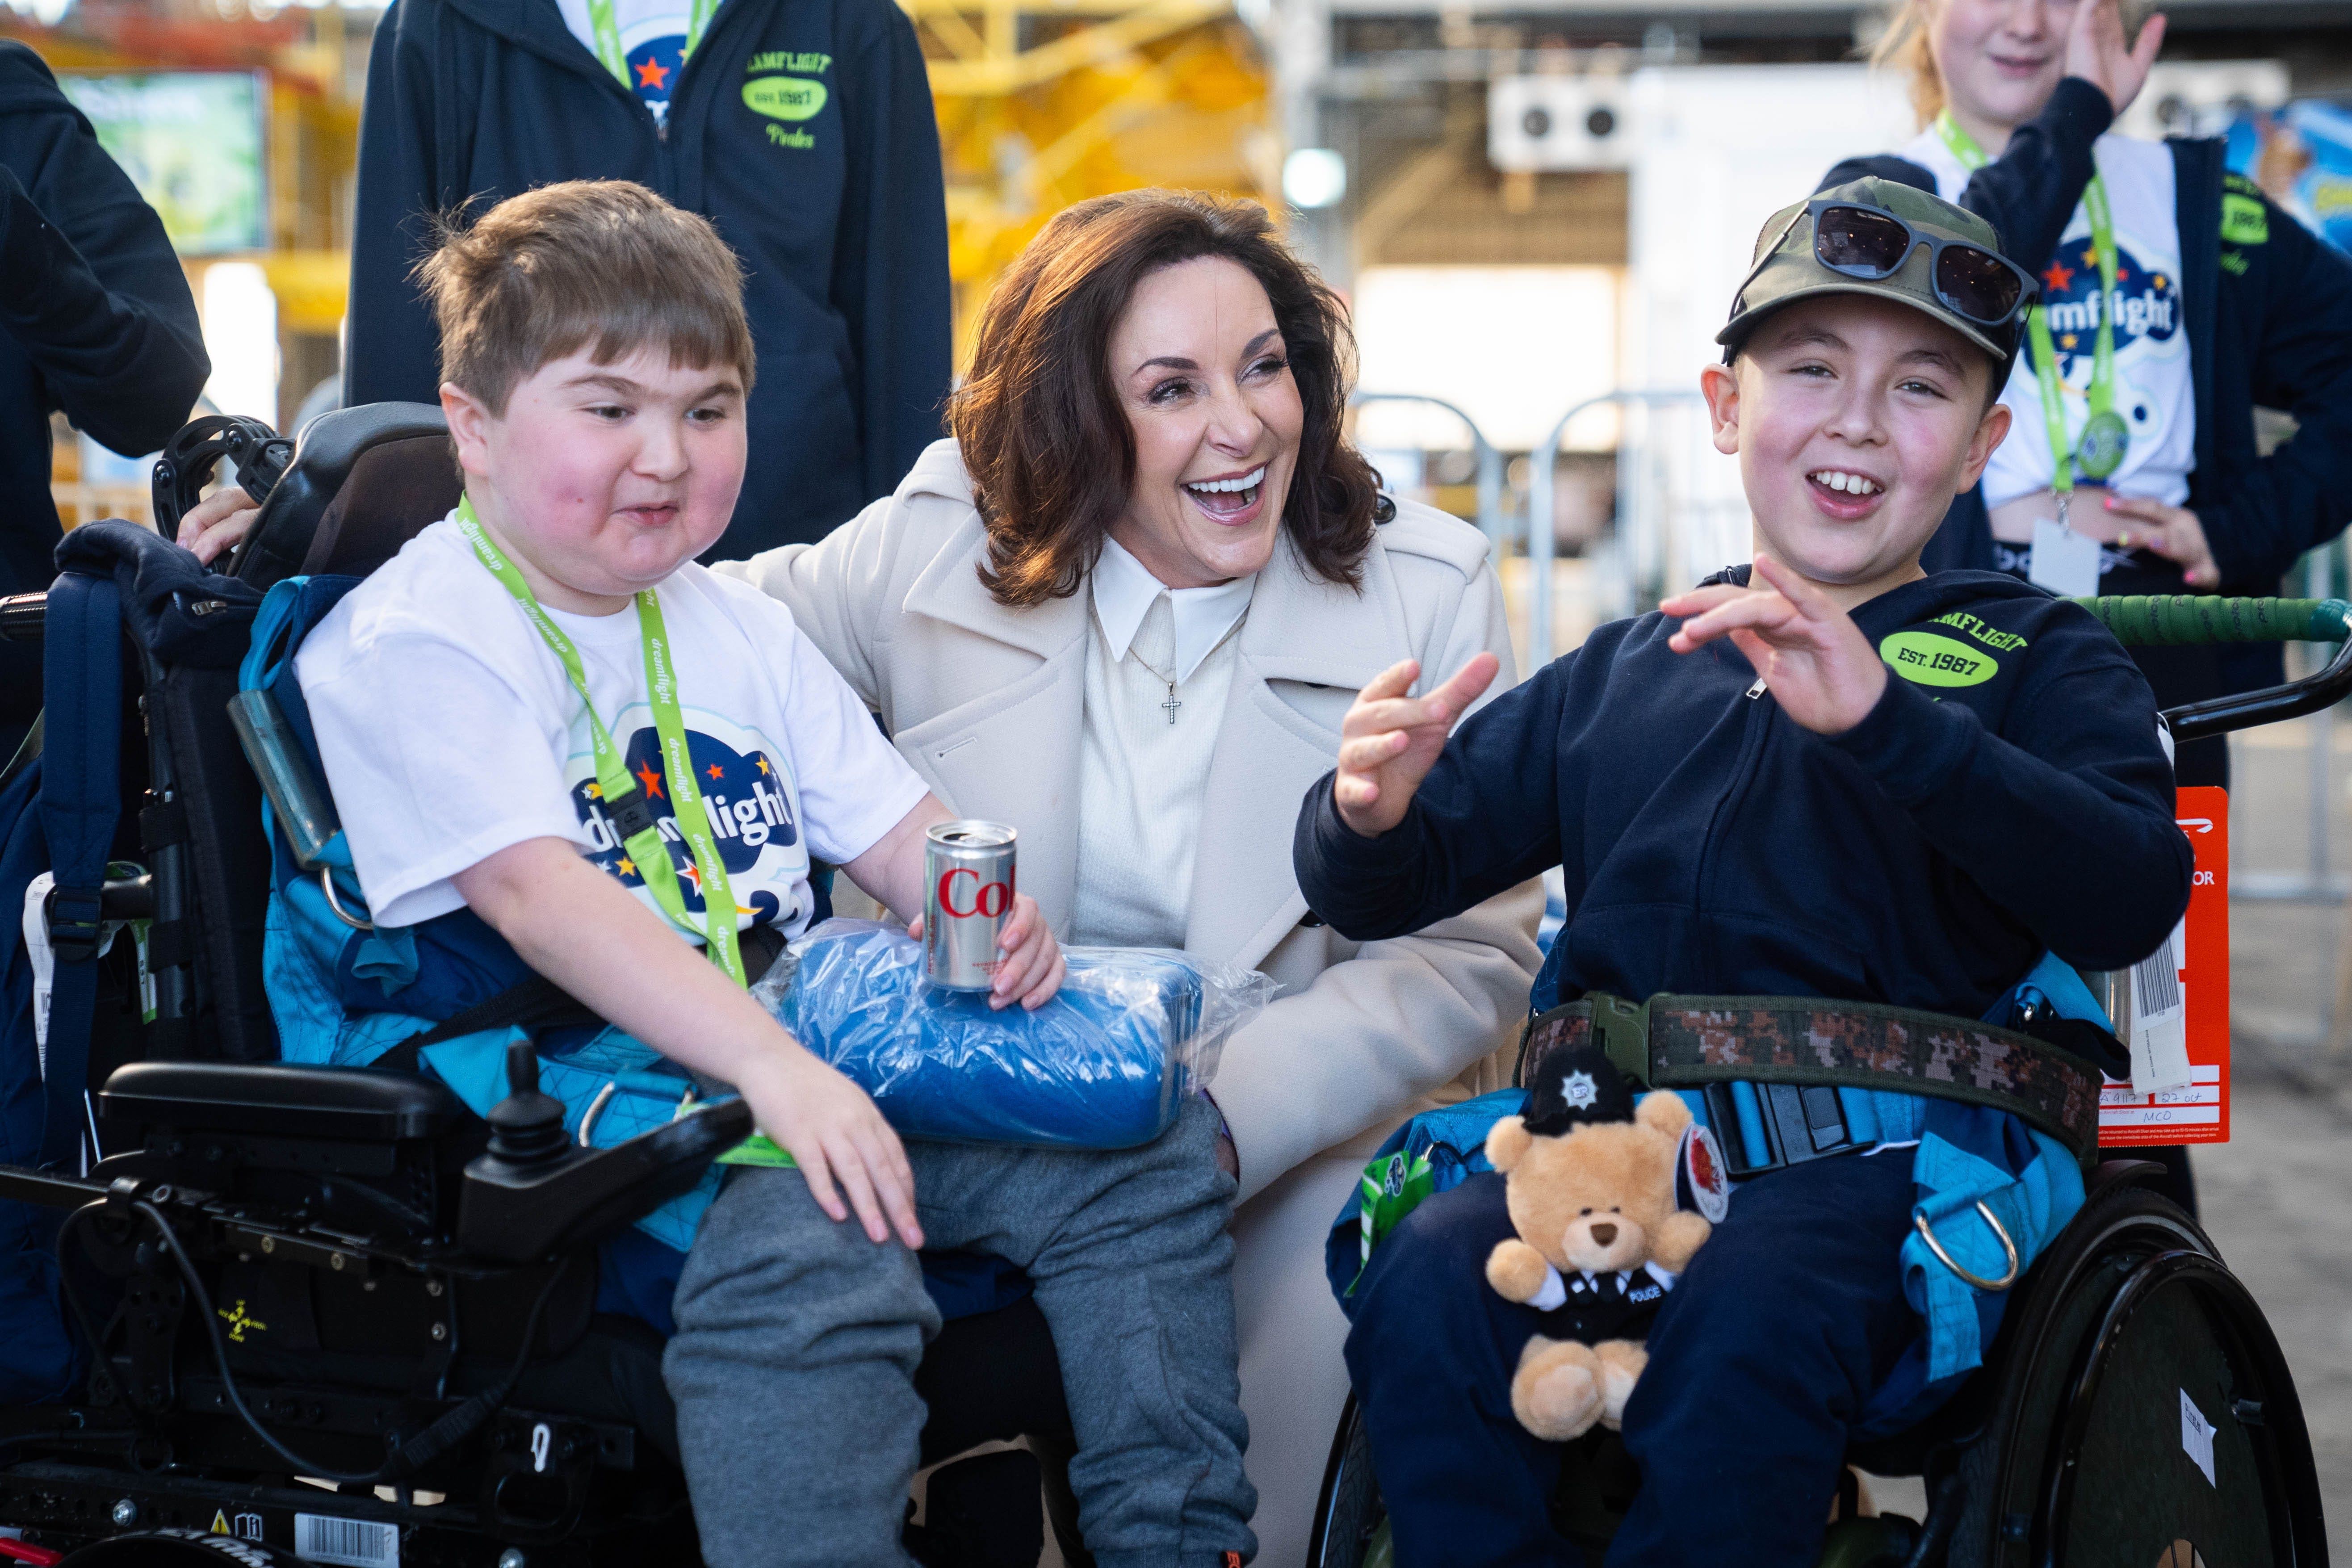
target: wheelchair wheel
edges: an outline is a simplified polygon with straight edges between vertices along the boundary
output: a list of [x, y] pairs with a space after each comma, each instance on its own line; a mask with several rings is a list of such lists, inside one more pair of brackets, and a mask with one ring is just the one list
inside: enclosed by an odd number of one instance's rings
[[1351, 1392], [1343, 1406], [1321, 1490], [1310, 1541], [1308, 1568], [1377, 1568], [1366, 1561], [1374, 1550], [1376, 1535], [1385, 1543], [1386, 1511], [1370, 1464], [1369, 1445], [1358, 1403]]
[[2097, 1192], [2035, 1267], [2024, 1300], [2013, 1303], [1991, 1361], [1989, 1414], [1957, 1456], [1957, 1517], [1944, 1526], [1952, 1568], [2065, 1563], [2071, 1568], [2153, 1568], [2194, 1563], [2318, 1566], [2327, 1562], [2318, 1489], [2300, 1403], [2275, 1340], [2254, 1301], [2195, 1222], [2169, 1201], [2121, 1184]]
[[[1858, 1526], [1824, 1542], [1824, 1563], [1906, 1561], [1921, 1568], [2195, 1568], [2199, 1564], [2323, 1568], [2328, 1562], [2317, 1482], [2301, 1407], [2284, 1360], [2258, 1307], [2193, 1220], [2169, 1201], [2121, 1182], [2098, 1189], [2026, 1277], [1978, 1381], [1913, 1436], [1919, 1462], [1864, 1466], [1890, 1473], [1927, 1472], [1933, 1508], [1917, 1537], [1867, 1521], [1885, 1541]], [[1344, 1406], [1319, 1500], [1307, 1568], [1380, 1568], [1387, 1521], [1356, 1400]]]

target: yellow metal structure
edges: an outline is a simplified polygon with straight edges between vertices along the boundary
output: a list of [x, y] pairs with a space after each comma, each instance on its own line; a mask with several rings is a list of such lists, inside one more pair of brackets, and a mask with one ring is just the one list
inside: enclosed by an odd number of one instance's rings
[[1278, 156], [1268, 123], [1268, 83], [1255, 39], [1225, 0], [898, 0], [918, 26], [927, 54], [945, 163], [959, 366], [967, 363], [978, 313], [996, 277], [1054, 212], [1090, 196], [1160, 184], [1264, 198], [1278, 182]]

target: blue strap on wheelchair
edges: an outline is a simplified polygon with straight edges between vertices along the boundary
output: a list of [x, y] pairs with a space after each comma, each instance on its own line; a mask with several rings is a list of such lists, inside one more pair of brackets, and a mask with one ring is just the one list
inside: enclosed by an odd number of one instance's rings
[[88, 1045], [94, 1016], [101, 931], [101, 893], [120, 810], [120, 706], [122, 625], [118, 590], [113, 580], [68, 572], [58, 577], [48, 595], [44, 628], [44, 732], [39, 813], [56, 885], [51, 902], [50, 940], [55, 957], [44, 1078], [45, 1113], [38, 1163], [45, 1168], [74, 1162], [83, 1133]]

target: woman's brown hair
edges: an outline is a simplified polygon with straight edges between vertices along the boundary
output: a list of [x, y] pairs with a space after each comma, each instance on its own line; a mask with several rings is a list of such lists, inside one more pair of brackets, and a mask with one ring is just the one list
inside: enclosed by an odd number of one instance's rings
[[1343, 438], [1342, 423], [1355, 347], [1341, 300], [1279, 240], [1261, 205], [1193, 193], [1150, 189], [1092, 199], [1058, 213], [1021, 253], [983, 311], [971, 374], [949, 403], [949, 415], [990, 540], [990, 563], [979, 574], [996, 601], [1021, 607], [1075, 594], [1094, 566], [1104, 540], [1127, 506], [1136, 461], [1133, 436], [1108, 367], [1108, 342], [1139, 281], [1158, 268], [1206, 257], [1224, 258], [1249, 270], [1267, 293], [1305, 412], [1299, 454], [1283, 510], [1283, 526], [1316, 576], [1356, 587], [1381, 500], [1373, 469]]

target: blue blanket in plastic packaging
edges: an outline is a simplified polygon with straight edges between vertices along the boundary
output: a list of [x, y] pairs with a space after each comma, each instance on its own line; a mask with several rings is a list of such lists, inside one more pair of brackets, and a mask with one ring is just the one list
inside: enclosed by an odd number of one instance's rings
[[752, 994], [810, 1049], [864, 1088], [899, 1133], [924, 1140], [1096, 1149], [1129, 1148], [1149, 1142], [1171, 1127], [1186, 1097], [1208, 1086], [1225, 1037], [1270, 1001], [1276, 984], [1262, 974], [1213, 965], [1173, 950], [1066, 947], [1066, 974], [1057, 996], [1036, 1011], [990, 1008], [986, 994], [945, 990], [925, 983], [921, 946], [895, 926], [835, 919], [815, 928], [754, 984]]

